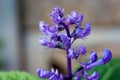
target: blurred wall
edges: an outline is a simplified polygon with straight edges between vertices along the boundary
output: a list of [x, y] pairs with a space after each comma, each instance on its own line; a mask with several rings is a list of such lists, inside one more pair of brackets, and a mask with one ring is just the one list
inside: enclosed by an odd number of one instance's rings
[[25, 24], [29, 29], [34, 30], [32, 29], [38, 30], [38, 24], [40, 20], [44, 20], [49, 23], [51, 23], [51, 22], [48, 15], [53, 7], [57, 6], [61, 6], [60, 7], [65, 9], [65, 14], [67, 14], [71, 12], [73, 10], [75, 10], [79, 12], [84, 14], [84, 21], [88, 20], [89, 21], [94, 25], [119, 25], [120, 23], [120, 1], [118, 0], [113, 0], [115, 1], [111, 0], [107, 1], [103, 0], [68, 0], [70, 1], [66, 0], [59, 0], [61, 1], [57, 0], [26, 0], [24, 1], [25, 13], [25, 18], [26, 16]]
[[18, 38], [19, 34], [18, 27], [19, 29], [18, 22], [19, 24], [18, 20], [19, 21], [17, 13], [17, 4], [15, 3], [18, 3], [14, 0], [0, 0], [0, 37], [3, 41], [4, 47], [1, 54], [3, 55], [1, 56], [5, 58], [4, 59], [5, 65], [3, 69], [6, 70], [15, 70], [20, 69], [20, 64], [19, 59], [20, 61], [19, 54], [19, 40]]

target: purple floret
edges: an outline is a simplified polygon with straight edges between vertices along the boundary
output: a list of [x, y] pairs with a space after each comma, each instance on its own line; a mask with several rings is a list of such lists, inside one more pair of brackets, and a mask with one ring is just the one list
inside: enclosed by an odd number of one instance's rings
[[75, 52], [75, 50], [70, 48], [69, 51], [68, 57], [73, 58], [71, 59], [76, 59], [80, 56], [78, 55], [86, 55], [84, 54], [88, 51], [86, 51], [86, 47], [82, 44], [79, 48], [77, 45], [76, 50]]
[[74, 24], [77, 26], [81, 26], [83, 19], [83, 15], [82, 14], [78, 14], [78, 12], [74, 11], [73, 10], [69, 16], [68, 14], [67, 21], [67, 22], [69, 25]]
[[52, 11], [50, 15], [50, 17], [53, 21], [53, 23], [58, 24], [62, 22], [64, 22], [65, 19], [63, 17], [64, 13], [63, 15], [64, 10], [59, 7], [55, 7]]
[[77, 45], [76, 50], [77, 55], [81, 55], [79, 54], [84, 55], [85, 55], [86, 51], [87, 53], [86, 47], [82, 44], [79, 48]]
[[39, 77], [44, 79], [55, 80], [63, 80], [63, 75], [61, 73], [59, 76], [58, 70], [51, 69], [51, 71], [49, 71], [38, 68], [36, 72]]
[[89, 35], [91, 30], [91, 26], [89, 22], [87, 22], [84, 28], [76, 27], [75, 28], [71, 35], [72, 37], [77, 39], [78, 38], [84, 39], [85, 38]]
[[46, 36], [48, 34], [48, 30], [50, 26], [43, 21], [42, 20], [39, 24], [39, 28], [43, 34], [44, 33]]

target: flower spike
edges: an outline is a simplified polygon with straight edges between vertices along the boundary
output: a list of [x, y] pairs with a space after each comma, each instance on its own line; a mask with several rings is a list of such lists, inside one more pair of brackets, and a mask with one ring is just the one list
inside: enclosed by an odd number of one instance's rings
[[[98, 80], [99, 76], [99, 74], [95, 71], [91, 74], [88, 75], [88, 70], [94, 69], [92, 68], [99, 65], [103, 65], [107, 63], [111, 60], [112, 56], [112, 52], [110, 50], [104, 49], [102, 53], [102, 57], [99, 59], [98, 60], [97, 52], [90, 52], [90, 55], [88, 61], [84, 62], [80, 62], [80, 67], [74, 72], [72, 72], [72, 65], [71, 60], [73, 59], [78, 60], [79, 55], [80, 56], [87, 55], [87, 50], [85, 45], [83, 43], [81, 46], [77, 46], [74, 49], [72, 45], [76, 39], [86, 39], [86, 37], [90, 35], [91, 29], [91, 24], [88, 22], [86, 22], [84, 27], [80, 27], [82, 26], [83, 16], [83, 14], [81, 14], [75, 11], [73, 11], [65, 17], [64, 14], [64, 9], [62, 9], [59, 7], [55, 7], [50, 14], [50, 18], [52, 19], [53, 25], [51, 26], [43, 21], [42, 20], [39, 24], [39, 28], [41, 32], [46, 36], [39, 39], [39, 43], [43, 46], [47, 47], [48, 48], [56, 48], [61, 49], [66, 51], [67, 69], [67, 73], [66, 75], [62, 75], [57, 69], [53, 69], [53, 68], [49, 71], [38, 68], [36, 72], [37, 72], [38, 77], [43, 78], [41, 79], [56, 80], [72, 80], [74, 77], [74, 80], [84, 80], [82, 79], [89, 80]], [[72, 32], [71, 33], [70, 26], [75, 26]], [[46, 37], [47, 36], [49, 37]]]

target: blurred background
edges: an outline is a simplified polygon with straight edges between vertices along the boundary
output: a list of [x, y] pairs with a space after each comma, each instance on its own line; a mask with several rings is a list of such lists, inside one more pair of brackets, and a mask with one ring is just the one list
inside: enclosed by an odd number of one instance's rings
[[[57, 49], [53, 50], [54, 49], [46, 49], [46, 48], [39, 45], [38, 40], [43, 34], [39, 31], [39, 27], [38, 25], [39, 21], [43, 20], [51, 25], [51, 21], [48, 15], [51, 11], [53, 7], [58, 6], [65, 9], [65, 15], [69, 13], [73, 10], [75, 10], [79, 12], [80, 13], [84, 14], [84, 18], [83, 25], [87, 21], [91, 22], [92, 26], [92, 31], [90, 36], [84, 41], [82, 40], [78, 40], [74, 43], [73, 47], [76, 45], [81, 45], [79, 44], [84, 43], [86, 45], [88, 52], [93, 51], [97, 51], [100, 56], [102, 51], [105, 48], [110, 49], [113, 53], [113, 57], [120, 58], [120, 51], [119, 53], [120, 47], [120, 0], [0, 0], [0, 70], [8, 71], [11, 70], [23, 70], [31, 73], [35, 73], [37, 68], [40, 67], [44, 69], [49, 69], [52, 67], [57, 68], [64, 73], [66, 73], [66, 65], [65, 52]], [[72, 61], [73, 65], [72, 64], [73, 68], [77, 63], [76, 61]], [[87, 58], [85, 57], [79, 57], [79, 60], [84, 60]]]

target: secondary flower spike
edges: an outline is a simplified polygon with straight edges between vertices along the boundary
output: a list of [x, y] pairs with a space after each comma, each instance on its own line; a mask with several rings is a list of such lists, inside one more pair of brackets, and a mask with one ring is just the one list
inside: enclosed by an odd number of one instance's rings
[[[77, 11], [73, 11], [65, 17], [64, 14], [64, 9], [61, 8], [57, 6], [58, 7], [53, 8], [52, 12], [49, 15], [53, 23], [54, 24], [50, 25], [44, 22], [45, 21], [40, 21], [39, 26], [40, 31], [44, 34], [44, 37], [42, 37], [39, 39], [39, 43], [43, 46], [47, 47], [48, 49], [52, 48], [57, 48], [65, 51], [66, 53], [65, 58], [66, 56], [67, 69], [67, 73], [68, 74], [64, 75], [57, 70], [58, 69], [45, 70], [38, 68], [36, 72], [39, 78], [50, 80], [73, 80], [71, 79], [78, 80], [98, 80], [100, 75], [95, 70], [92, 74], [88, 74], [88, 71], [92, 69], [93, 69], [93, 67], [100, 65], [104, 65], [110, 61], [112, 57], [112, 53], [110, 50], [106, 49], [104, 49], [102, 53], [102, 57], [99, 59], [97, 55], [97, 52], [92, 51], [91, 53], [90, 51], [89, 57], [87, 62], [82, 62], [78, 61], [78, 57], [81, 56], [86, 56], [88, 51], [87, 50], [85, 45], [80, 43], [82, 45], [78, 46], [73, 45], [76, 39], [80, 39], [83, 40], [90, 35], [91, 31], [91, 26], [90, 22], [86, 22], [84, 26], [82, 26], [83, 18], [83, 14], [78, 13]], [[72, 59], [77, 60], [78, 64], [80, 64], [79, 68], [74, 72], [72, 72]], [[74, 28], [73, 30], [69, 29], [72, 27], [70, 26], [75, 26], [72, 28]], [[74, 49], [73, 47], [75, 46], [76, 47]], [[77, 45], [79, 43], [78, 41]]]
[[[112, 54], [110, 50], [104, 49], [102, 53], [102, 55], [101, 59], [100, 59], [96, 61], [96, 59], [94, 62], [87, 64], [89, 63], [85, 64], [87, 63], [83, 64], [82, 64], [84, 68], [88, 70], [94, 68], [92, 67], [96, 66], [108, 63], [111, 59], [112, 58]], [[94, 57], [96, 56], [95, 54]]]

